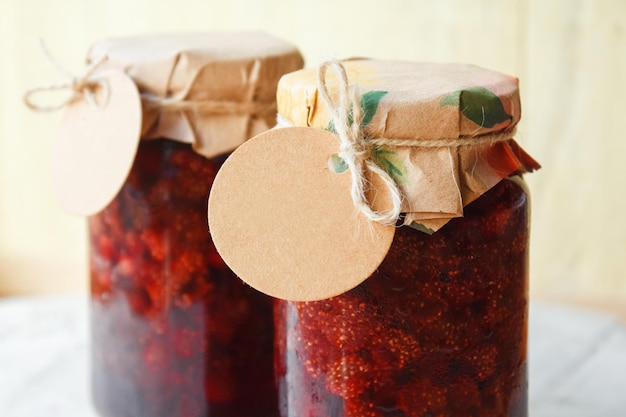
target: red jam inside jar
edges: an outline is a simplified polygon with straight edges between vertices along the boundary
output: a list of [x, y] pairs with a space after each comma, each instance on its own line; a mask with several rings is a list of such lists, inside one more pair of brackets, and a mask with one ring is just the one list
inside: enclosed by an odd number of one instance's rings
[[361, 285], [346, 293], [326, 300], [311, 302], [277, 301], [275, 305], [276, 343], [275, 366], [279, 382], [281, 417], [527, 417], [527, 376], [526, 353], [528, 308], [527, 279], [529, 220], [527, 191], [520, 178], [503, 180], [465, 208], [463, 218], [455, 218], [431, 236], [408, 227], [399, 227], [389, 253], [376, 272]]
[[207, 159], [194, 152], [190, 145], [161, 139], [142, 141], [129, 177], [116, 198], [103, 210], [89, 219], [90, 245], [92, 356], [92, 374], [95, 406], [101, 415], [107, 417], [272, 417], [278, 415], [276, 387], [272, 365], [273, 345], [272, 300], [244, 284], [230, 271], [216, 251], [207, 229], [207, 197], [215, 175], [226, 156]]

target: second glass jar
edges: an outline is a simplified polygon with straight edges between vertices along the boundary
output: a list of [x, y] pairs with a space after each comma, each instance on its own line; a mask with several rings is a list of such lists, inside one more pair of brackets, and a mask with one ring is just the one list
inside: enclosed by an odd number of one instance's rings
[[193, 152], [190, 145], [162, 139], [142, 141], [132, 170], [122, 190], [109, 206], [89, 219], [90, 234], [92, 356], [93, 389], [96, 407], [105, 417], [123, 417], [276, 416], [276, 395], [271, 358], [273, 350], [272, 301], [269, 297], [245, 285], [226, 266], [213, 245], [206, 226], [206, 199], [214, 177], [225, 156], [207, 159]]
[[280, 75], [302, 67], [302, 58], [294, 46], [259, 32], [210, 32], [111, 39], [97, 42], [90, 51], [90, 60], [97, 63], [94, 77], [101, 67], [124, 72], [136, 85], [142, 100], [142, 133], [132, 167], [119, 191], [106, 206], [89, 217], [93, 401], [101, 417], [277, 417], [277, 394], [273, 366], [272, 299], [242, 283], [226, 265], [214, 247], [207, 223], [207, 199], [218, 169], [232, 150], [254, 135], [273, 126], [275, 113], [275, 88]]

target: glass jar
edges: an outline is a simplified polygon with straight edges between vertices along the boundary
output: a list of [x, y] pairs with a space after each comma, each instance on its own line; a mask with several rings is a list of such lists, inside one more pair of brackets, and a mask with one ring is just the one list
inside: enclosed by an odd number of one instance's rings
[[[529, 203], [527, 189], [520, 175], [540, 167], [511, 138], [520, 113], [516, 79], [479, 68], [446, 64], [405, 63], [370, 60], [343, 61], [352, 89], [360, 92], [363, 117], [361, 124], [364, 138], [402, 139], [371, 148], [374, 160], [394, 178], [405, 200], [390, 250], [375, 272], [355, 288], [331, 298], [314, 301], [275, 300], [275, 368], [279, 382], [281, 417], [527, 417], [527, 358]], [[310, 102], [317, 74], [304, 70], [285, 76], [278, 85], [278, 110], [288, 124], [324, 128], [335, 123], [323, 109], [333, 103]]]
[[[301, 68], [303, 59], [292, 46], [262, 34], [214, 33], [125, 39], [108, 41], [93, 48], [91, 54], [106, 53], [106, 67], [118, 66], [128, 72], [139, 87], [144, 101], [143, 132], [132, 168], [118, 194], [100, 211], [89, 217], [91, 294], [92, 367], [93, 395], [97, 411], [104, 417], [269, 417], [278, 415], [276, 387], [273, 366], [273, 324], [271, 298], [247, 286], [234, 275], [216, 251], [207, 227], [207, 198], [216, 173], [230, 150], [253, 135], [272, 126], [275, 113], [274, 92], [280, 74]], [[266, 102], [260, 115], [254, 108], [228, 108], [237, 99]], [[177, 87], [187, 95], [182, 106], [172, 108], [157, 95], [166, 91], [167, 97], [180, 95]], [[203, 105], [213, 100], [226, 101], [226, 109], [214, 113]], [[172, 80], [169, 86], [155, 85], [164, 80]], [[171, 77], [162, 77], [162, 71], [171, 71]]]
[[465, 208], [464, 217], [452, 220], [432, 236], [405, 226], [398, 229], [388, 255], [375, 273], [363, 283], [347, 293], [325, 300], [310, 302], [277, 301], [275, 310], [277, 346], [276, 367], [281, 389], [282, 417], [344, 416], [348, 417], [391, 416], [458, 416], [465, 415], [527, 417], [527, 373], [526, 350], [528, 307], [528, 195], [523, 182], [517, 178], [504, 180]]

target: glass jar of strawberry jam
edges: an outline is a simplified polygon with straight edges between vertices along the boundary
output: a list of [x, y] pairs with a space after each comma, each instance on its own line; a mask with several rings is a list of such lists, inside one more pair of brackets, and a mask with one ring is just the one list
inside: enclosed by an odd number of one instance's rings
[[[355, 288], [331, 298], [309, 301], [277, 300], [275, 304], [275, 367], [279, 382], [281, 417], [527, 417], [527, 356], [529, 199], [521, 174], [540, 168], [512, 139], [521, 112], [516, 78], [472, 66], [362, 60], [343, 62], [350, 86], [362, 111], [361, 129], [365, 141], [375, 142], [370, 157], [393, 178], [404, 198], [391, 248], [375, 272]], [[315, 70], [302, 70], [282, 77], [278, 89], [278, 111], [285, 124], [327, 129], [335, 124], [319, 94]]]
[[[93, 45], [88, 60], [97, 66], [94, 77], [103, 70], [121, 70], [136, 84], [142, 103], [141, 139], [129, 173], [118, 192], [102, 209], [89, 216], [93, 395], [96, 408], [103, 417], [266, 417], [278, 416], [277, 397], [273, 366], [273, 322], [271, 298], [252, 289], [237, 279], [215, 250], [206, 224], [207, 198], [216, 173], [227, 154], [250, 137], [274, 125], [275, 115], [275, 89], [280, 75], [302, 67], [302, 58], [294, 47], [265, 34], [236, 32], [153, 36], [106, 40]], [[111, 101], [115, 92], [112, 84]]]

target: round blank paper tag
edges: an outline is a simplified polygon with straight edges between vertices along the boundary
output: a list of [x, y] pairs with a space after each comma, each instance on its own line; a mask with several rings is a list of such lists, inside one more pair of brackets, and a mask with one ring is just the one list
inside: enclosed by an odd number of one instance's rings
[[370, 276], [385, 258], [395, 234], [395, 228], [367, 220], [354, 206], [350, 194], [351, 181], [349, 172], [338, 174], [328, 168], [328, 159], [339, 151], [338, 140], [331, 132], [311, 128], [296, 127], [270, 130], [246, 142], [233, 153], [218, 172], [209, 199], [209, 227], [215, 245], [225, 261], [238, 276], [251, 286], [269, 295], [287, 300], [306, 301], [323, 299], [338, 295], [352, 289]]
[[91, 215], [103, 209], [117, 194], [125, 181], [134, 161], [140, 137], [142, 118], [141, 102], [137, 88], [133, 81], [121, 71], [107, 70], [96, 73], [95, 78], [100, 79], [103, 86], [97, 92], [97, 105], [87, 103], [81, 98], [74, 101], [67, 107], [60, 131], [52, 150], [52, 179], [54, 189], [63, 207], [71, 213], [79, 215]]

